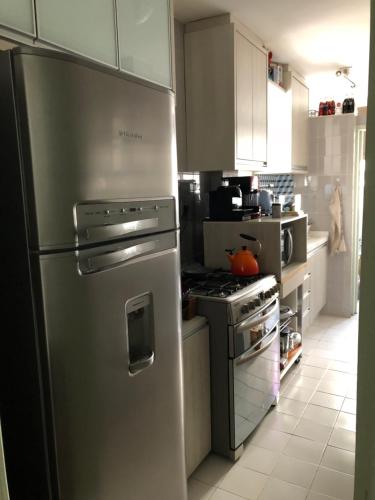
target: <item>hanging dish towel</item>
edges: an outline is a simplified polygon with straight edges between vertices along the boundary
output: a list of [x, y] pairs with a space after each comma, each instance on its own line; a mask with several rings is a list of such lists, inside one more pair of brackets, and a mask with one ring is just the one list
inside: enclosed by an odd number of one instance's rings
[[331, 199], [329, 207], [331, 215], [330, 245], [331, 256], [338, 253], [342, 253], [347, 251], [344, 235], [342, 212], [342, 198], [340, 186], [336, 186]]

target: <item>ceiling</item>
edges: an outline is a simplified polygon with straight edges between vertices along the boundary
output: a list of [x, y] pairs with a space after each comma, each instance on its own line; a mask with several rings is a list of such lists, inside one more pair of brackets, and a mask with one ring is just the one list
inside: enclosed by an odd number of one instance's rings
[[[368, 57], [370, 22], [370, 0], [174, 0], [175, 16], [181, 23], [229, 12], [259, 36], [273, 53], [273, 60], [290, 64], [307, 79], [311, 92], [310, 103], [324, 99], [342, 99], [348, 95], [354, 95], [358, 105], [365, 105], [367, 101]], [[350, 78], [356, 82], [356, 88], [352, 90], [349, 83], [343, 78], [337, 78], [335, 72], [341, 66], [351, 66]]]

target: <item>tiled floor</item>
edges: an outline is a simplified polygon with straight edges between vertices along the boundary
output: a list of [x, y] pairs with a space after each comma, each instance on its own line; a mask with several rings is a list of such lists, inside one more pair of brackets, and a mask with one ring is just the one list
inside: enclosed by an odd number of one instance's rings
[[353, 500], [356, 408], [357, 325], [358, 316], [348, 319], [320, 316], [304, 336], [304, 355], [301, 363], [292, 368], [283, 381], [279, 405], [269, 413], [257, 430], [247, 441], [243, 455], [235, 464], [212, 453], [194, 473], [188, 482], [189, 500], [305, 500]]

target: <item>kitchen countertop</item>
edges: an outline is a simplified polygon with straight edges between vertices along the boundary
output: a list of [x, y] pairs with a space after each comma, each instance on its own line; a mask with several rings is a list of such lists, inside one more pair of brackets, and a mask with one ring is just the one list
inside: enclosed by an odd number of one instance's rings
[[324, 245], [328, 242], [329, 235], [328, 231], [310, 231], [307, 236], [307, 253], [309, 253]]
[[184, 340], [193, 334], [200, 329], [206, 324], [207, 324], [207, 320], [206, 317], [200, 316], [195, 316], [195, 317], [189, 320], [184, 321], [183, 319], [182, 324], [182, 339]]

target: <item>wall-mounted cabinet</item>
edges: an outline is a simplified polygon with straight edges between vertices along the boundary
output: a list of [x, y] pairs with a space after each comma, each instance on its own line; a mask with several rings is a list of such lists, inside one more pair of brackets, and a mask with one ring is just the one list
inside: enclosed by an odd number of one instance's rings
[[[1, 0], [0, 5], [0, 26], [7, 28], [28, 36], [33, 37], [35, 36], [35, 27], [34, 4], [33, 0]], [[12, 38], [11, 33], [9, 38]]]
[[286, 90], [270, 80], [268, 83], [268, 112], [267, 127], [268, 131], [267, 144], [267, 155], [268, 159], [267, 166], [267, 173], [286, 173], [291, 171], [292, 167], [292, 98], [290, 90]]
[[38, 29], [38, 40], [77, 53], [112, 66], [117, 66], [116, 32], [115, 21], [115, 10], [113, 0], [91, 0], [89, 7], [84, 0], [63, 0], [36, 0], [36, 6]]
[[307, 171], [308, 153], [308, 120], [309, 98], [309, 90], [301, 78], [286, 66], [284, 73], [284, 81], [285, 89], [272, 82], [268, 82], [268, 158], [267, 173], [304, 173]]
[[119, 41], [119, 50], [120, 68], [127, 72], [168, 87], [172, 87], [171, 48], [171, 31], [170, 4], [169, 0], [154, 0], [150, 2], [135, 0], [117, 0], [117, 6]]
[[298, 173], [299, 171], [304, 172], [307, 170], [308, 158], [308, 122], [309, 100], [309, 90], [304, 81], [298, 74], [286, 67], [288, 71], [284, 71], [284, 75], [286, 87], [290, 90], [292, 102], [292, 170]]
[[93, 0], [89, 2], [82, 0], [1, 0], [0, 5], [0, 31], [10, 40], [59, 49], [87, 57], [96, 61], [169, 88], [173, 88], [172, 65], [173, 32], [171, 0], [154, 0], [150, 2], [135, 0]]
[[259, 40], [254, 35], [228, 15], [186, 25], [185, 42], [186, 123], [187, 127], [187, 171], [216, 171], [263, 170], [267, 160], [267, 51], [263, 49]]

